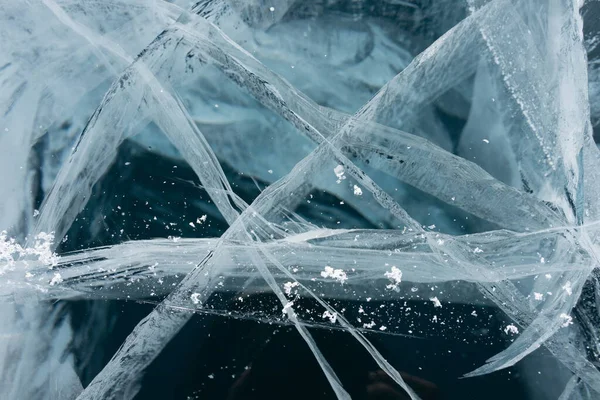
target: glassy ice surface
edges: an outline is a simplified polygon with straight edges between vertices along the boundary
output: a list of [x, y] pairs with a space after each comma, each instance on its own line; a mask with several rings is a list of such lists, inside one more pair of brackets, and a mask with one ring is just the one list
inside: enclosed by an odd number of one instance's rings
[[594, 139], [600, 138], [600, 1], [584, 0], [173, 0], [0, 0], [0, 399], [600, 399], [600, 153]]

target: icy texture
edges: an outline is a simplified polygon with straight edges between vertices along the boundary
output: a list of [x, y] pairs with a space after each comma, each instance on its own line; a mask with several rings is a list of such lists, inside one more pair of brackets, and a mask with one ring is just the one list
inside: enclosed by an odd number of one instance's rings
[[[3, 330], [0, 340], [0, 398], [130, 399], [137, 394], [143, 372], [196, 312], [294, 325], [316, 359], [338, 399], [351, 398], [310, 332], [323, 326], [348, 332], [413, 400], [419, 397], [364, 333], [389, 331], [395, 316], [383, 321], [351, 320], [335, 302], [339, 299], [401, 301], [421, 289], [428, 290], [422, 299], [437, 309], [449, 302], [494, 305], [512, 321], [502, 329], [513, 343], [466, 376], [488, 374], [513, 366], [543, 346], [569, 371], [561, 399], [600, 397], [597, 299], [600, 291], [596, 269], [600, 254], [600, 154], [593, 137], [600, 118], [598, 2], [567, 0], [491, 0], [447, 1], [428, 6], [415, 2], [383, 2], [379, 19], [363, 15], [360, 1], [352, 16], [343, 16], [344, 6], [319, 2], [215, 0], [200, 3], [126, 0], [119, 1], [31, 0], [0, 3], [0, 231], [0, 289]], [[192, 229], [222, 218], [229, 227], [221, 237], [124, 240], [117, 244], [62, 254], [55, 253], [126, 142], [139, 143], [162, 156], [187, 163], [214, 205], [213, 214], [187, 218]], [[73, 327], [52, 301], [74, 299], [137, 299], [157, 304], [84, 390], [81, 386], [69, 348]], [[302, 207], [312, 204], [314, 193], [328, 193], [371, 227], [318, 226], [303, 215]], [[276, 311], [237, 309], [227, 302], [215, 300], [219, 292], [231, 292], [238, 298], [261, 292], [274, 293], [279, 303]], [[267, 184], [251, 202], [227, 178], [224, 165]], [[298, 306], [302, 298], [313, 298], [319, 309], [306, 310]], [[441, 115], [466, 122], [453, 128]], [[97, 221], [89, 221], [90, 231], [102, 224], [102, 210]]]

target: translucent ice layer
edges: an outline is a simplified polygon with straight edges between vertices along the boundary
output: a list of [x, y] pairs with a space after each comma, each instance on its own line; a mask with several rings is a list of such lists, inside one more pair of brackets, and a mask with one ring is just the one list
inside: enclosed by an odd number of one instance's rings
[[[410, 355], [411, 349], [399, 347], [391, 355], [373, 340], [379, 336], [449, 337], [440, 312], [454, 304], [473, 306], [472, 320], [457, 318], [465, 342], [471, 332], [497, 332], [504, 340], [494, 356], [465, 372], [469, 379], [509, 369], [525, 376], [526, 398], [594, 399], [600, 396], [599, 345], [600, 153], [594, 139], [600, 132], [600, 2], [589, 0], [345, 1], [291, 0], [119, 1], [35, 0], [0, 2], [0, 314], [0, 397], [10, 399], [131, 399], [143, 389], [143, 377], [193, 317], [208, 315], [291, 328], [303, 339], [336, 399], [358, 398], [314, 332], [329, 330], [351, 337], [403, 397], [428, 399], [428, 385], [400, 368], [393, 357]], [[108, 302], [134, 300], [156, 306], [128, 334], [121, 346], [107, 359], [94, 365], [81, 337], [93, 344], [110, 335]], [[428, 329], [402, 328], [410, 312], [409, 301], [426, 305], [428, 312], [412, 315], [411, 326], [428, 321]], [[85, 298], [91, 311], [81, 321], [71, 305]], [[475, 308], [497, 310], [501, 317], [480, 319]], [[380, 309], [366, 311], [374, 298]], [[532, 378], [533, 367], [544, 371]], [[265, 294], [270, 301], [253, 301]]]

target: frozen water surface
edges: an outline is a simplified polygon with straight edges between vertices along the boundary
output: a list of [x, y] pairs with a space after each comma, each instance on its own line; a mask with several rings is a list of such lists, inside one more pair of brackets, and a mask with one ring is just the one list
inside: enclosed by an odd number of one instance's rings
[[600, 136], [600, 2], [593, 0], [273, 0], [143, 0], [3, 0], [0, 7], [0, 399], [460, 399], [596, 399], [600, 397], [600, 154], [596, 142]]

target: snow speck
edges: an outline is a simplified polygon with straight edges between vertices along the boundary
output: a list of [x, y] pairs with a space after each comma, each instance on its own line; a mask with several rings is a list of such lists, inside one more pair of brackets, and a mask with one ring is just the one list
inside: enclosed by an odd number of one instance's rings
[[565, 285], [562, 288], [566, 291], [569, 296], [572, 295], [572, 289], [571, 282], [569, 281], [567, 281]]
[[361, 188], [356, 185], [353, 186], [354, 195], [358, 196], [362, 196], [363, 193]]
[[518, 334], [519, 332], [518, 328], [513, 324], [507, 325], [504, 329], [505, 334], [510, 334], [508, 333], [515, 335], [513, 334]]
[[560, 313], [560, 318], [564, 321], [562, 325], [561, 325], [562, 327], [566, 327], [572, 324], [573, 324], [573, 318], [567, 314], [563, 313], [561, 315]]
[[193, 293], [190, 297], [193, 304], [198, 304], [200, 303], [199, 296], [200, 298], [200, 293]]
[[534, 292], [534, 296], [535, 300], [542, 301], [543, 299], [543, 295], [542, 293]]
[[429, 300], [433, 302], [434, 307], [439, 308], [437, 307], [442, 308], [442, 304], [441, 303], [437, 297], [433, 297], [429, 299]]
[[345, 175], [345, 171], [343, 166], [342, 165], [338, 165], [334, 168], [334, 172], [337, 178], [337, 181], [335, 181], [339, 184], [342, 180], [346, 179]]
[[285, 317], [285, 315], [289, 316], [293, 315], [293, 307], [292, 309], [294, 302], [292, 301], [288, 301], [284, 306], [282, 310], [282, 313]]
[[50, 282], [50, 286], [53, 286], [59, 284], [63, 282], [63, 279], [60, 273], [55, 273], [53, 277]]
[[322, 314], [322, 318], [328, 318], [331, 323], [335, 323], [337, 319], [337, 315], [336, 313], [332, 313], [327, 310]]
[[299, 282], [287, 282], [285, 283], [284, 284], [284, 290], [286, 295], [291, 295], [292, 289], [298, 286], [299, 286]]
[[196, 222], [197, 224], [201, 224], [205, 222], [207, 219], [207, 215], [202, 215], [201, 217], [197, 218]]

